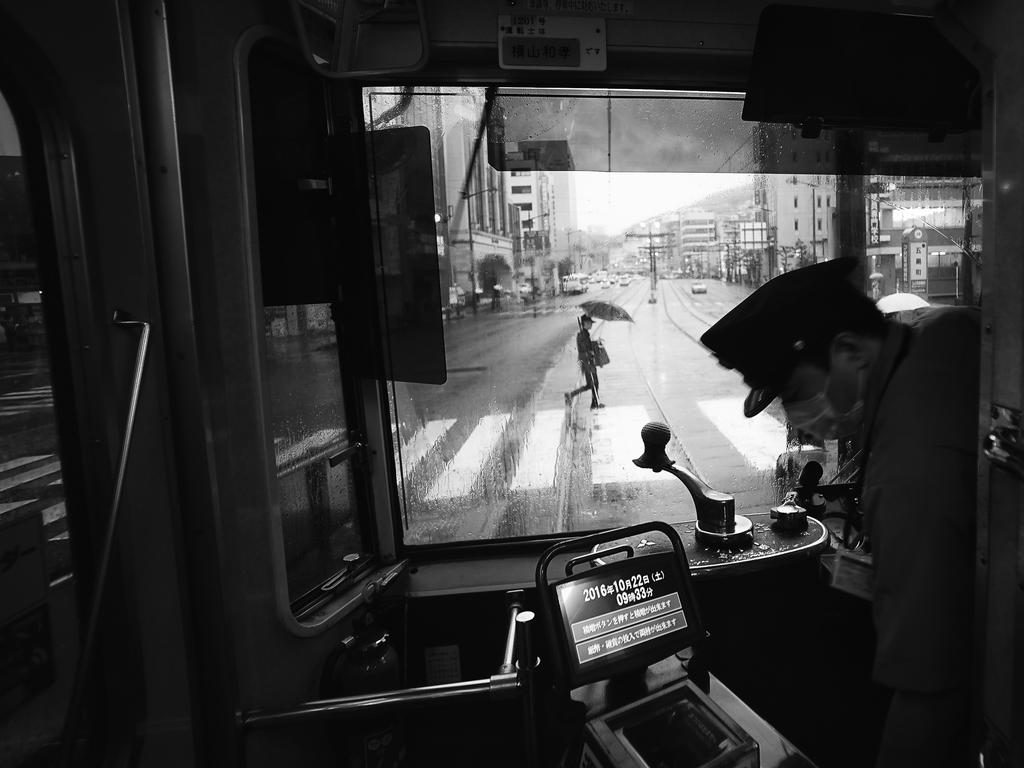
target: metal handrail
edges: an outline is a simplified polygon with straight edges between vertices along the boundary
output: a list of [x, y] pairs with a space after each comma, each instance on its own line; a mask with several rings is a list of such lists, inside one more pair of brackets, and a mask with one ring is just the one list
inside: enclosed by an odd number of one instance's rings
[[118, 515], [141, 388], [150, 332], [150, 323], [133, 319], [125, 312], [116, 310], [111, 323], [118, 328], [141, 328], [134, 370], [127, 418], [122, 441], [114, 491], [94, 586], [86, 630], [74, 676], [69, 703], [62, 731], [62, 749], [60, 760], [61, 766], [70, 766], [73, 760], [76, 741], [85, 701], [84, 696], [93, 663], [97, 653], [98, 629], [118, 520]]
[[369, 710], [390, 712], [452, 700], [465, 701], [481, 698], [496, 700], [514, 698], [521, 688], [517, 675], [513, 673], [503, 674], [499, 673], [488, 678], [454, 683], [394, 690], [386, 692], [308, 701], [291, 708], [276, 710], [254, 710], [240, 716], [240, 725], [247, 729], [253, 729], [296, 724], [322, 720], [339, 719], [364, 714]]
[[509, 626], [506, 637], [506, 642], [505, 651], [502, 663], [499, 669], [499, 673], [511, 673], [515, 671], [515, 667], [513, 663], [514, 652], [518, 634], [517, 627], [517, 618], [522, 609], [522, 605], [521, 600], [522, 590], [516, 590], [507, 594], [513, 596], [509, 606]]
[[[533, 670], [535, 666], [529, 627], [534, 617], [533, 612], [522, 610], [521, 591], [509, 592], [509, 627], [501, 670], [489, 678], [445, 684], [399, 689], [383, 692], [307, 701], [293, 707], [275, 710], [259, 709], [237, 714], [238, 725], [244, 731], [353, 717], [370, 712], [394, 712], [449, 701], [463, 702], [480, 699], [493, 701], [521, 698], [523, 705], [524, 746], [526, 753], [526, 765], [535, 768], [540, 765], [535, 727], [533, 692]], [[515, 647], [519, 650], [518, 664], [512, 664]]]

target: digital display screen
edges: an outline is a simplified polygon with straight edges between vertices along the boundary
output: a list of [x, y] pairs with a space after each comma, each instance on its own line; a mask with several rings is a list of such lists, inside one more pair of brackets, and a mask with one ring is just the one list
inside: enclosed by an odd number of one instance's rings
[[566, 640], [578, 669], [596, 666], [598, 661], [620, 653], [637, 654], [638, 662], [648, 663], [649, 653], [667, 655], [666, 644], [677, 640], [680, 649], [687, 645], [688, 636], [672, 637], [691, 626], [688, 592], [677, 561], [671, 553], [629, 558], [602, 566], [578, 577], [558, 584], [555, 588]]

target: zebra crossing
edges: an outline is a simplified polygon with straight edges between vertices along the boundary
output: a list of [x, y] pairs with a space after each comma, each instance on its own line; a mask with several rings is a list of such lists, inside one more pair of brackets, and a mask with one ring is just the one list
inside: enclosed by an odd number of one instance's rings
[[[424, 421], [408, 434], [398, 434], [396, 457], [400, 458], [402, 474], [408, 477], [433, 457], [439, 469], [427, 478], [422, 500], [436, 503], [475, 495], [482, 475], [495, 456], [508, 465], [506, 490], [516, 492], [555, 490], [559, 463], [569, 456], [589, 458], [589, 474], [592, 485], [639, 484], [658, 480], [654, 473], [638, 471], [631, 461], [640, 451], [638, 429], [652, 418], [646, 407], [640, 404], [611, 407], [591, 412], [589, 424], [589, 451], [571, 453], [573, 432], [568, 425], [573, 413], [567, 408], [540, 409], [528, 417], [517, 415], [519, 436], [515, 452], [506, 450], [513, 440], [508, 433], [514, 417], [510, 411], [477, 417], [466, 438], [458, 446], [449, 446], [447, 439], [459, 421], [453, 417]], [[63, 541], [68, 537], [60, 460], [54, 453], [16, 457], [0, 464], [0, 523], [9, 515], [41, 514], [49, 541]], [[697, 402], [702, 413], [755, 470], [771, 469], [785, 446], [786, 426], [765, 412], [750, 420], [742, 415], [742, 398], [722, 398]], [[319, 433], [309, 440], [319, 445], [337, 436]]]
[[[537, 491], [556, 488], [558, 462], [572, 450], [569, 441], [573, 439], [566, 424], [572, 413], [567, 408], [537, 410], [528, 426], [515, 457], [502, 450], [513, 442], [504, 432], [512, 420], [512, 413], [489, 414], [479, 419], [466, 439], [443, 465], [422, 497], [424, 501], [443, 501], [474, 495], [491, 457], [499, 456], [502, 463], [512, 463], [507, 489], [512, 492]], [[651, 417], [642, 404], [599, 409], [591, 414], [589, 452], [582, 453], [589, 458], [590, 480], [595, 486], [622, 483], [645, 483], [659, 480], [653, 473], [639, 471], [632, 461], [640, 452], [639, 430]], [[407, 446], [421, 446], [415, 454], [401, 453], [402, 470], [407, 478], [427, 458], [429, 450], [422, 450], [423, 446], [439, 447], [455, 422], [455, 418], [426, 421], [403, 444]]]
[[0, 464], [0, 524], [11, 518], [37, 514], [41, 516], [46, 536], [51, 542], [66, 540], [68, 535], [60, 459], [52, 453], [14, 458]]
[[43, 385], [20, 391], [4, 393], [0, 397], [0, 418], [30, 413], [34, 411], [53, 410], [52, 386], [48, 385]]
[[747, 418], [743, 413], [743, 397], [701, 400], [697, 404], [699, 408], [718, 430], [744, 457], [751, 466], [758, 470], [769, 470], [775, 468], [777, 459], [780, 453], [785, 450], [787, 433], [786, 426], [764, 411], [751, 418]]
[[[593, 486], [658, 482], [656, 473], [638, 471], [632, 460], [640, 453], [639, 428], [652, 419], [646, 407], [638, 404], [605, 408], [592, 412], [589, 430], [589, 451], [573, 454], [569, 442], [574, 439], [568, 424], [572, 412], [565, 408], [537, 410], [531, 419], [517, 416], [517, 420], [528, 422], [512, 430], [513, 414], [507, 413], [489, 414], [478, 419], [461, 445], [448, 446], [446, 441], [458, 419], [450, 418], [424, 421], [411, 435], [404, 435], [396, 457], [400, 460], [401, 471], [407, 479], [436, 451], [447, 457], [439, 461], [421, 499], [428, 502], [446, 501], [478, 495], [482, 474], [493, 470], [489, 463], [499, 463], [507, 467], [507, 491], [512, 492], [555, 490], [558, 477], [558, 465], [570, 455], [589, 457], [589, 476]], [[742, 415], [742, 397], [699, 401], [698, 408], [754, 471], [772, 469], [786, 446], [786, 426], [765, 412], [750, 420]], [[511, 432], [520, 434], [517, 443]]]

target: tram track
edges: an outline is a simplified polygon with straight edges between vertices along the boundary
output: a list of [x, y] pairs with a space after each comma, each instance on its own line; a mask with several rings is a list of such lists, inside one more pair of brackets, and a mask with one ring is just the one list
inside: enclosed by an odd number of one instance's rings
[[[686, 467], [703, 480], [707, 481], [694, 462], [685, 445], [679, 437], [681, 432], [673, 427], [672, 422], [654, 388], [634, 343], [635, 323], [630, 323], [628, 327], [629, 345], [635, 368], [654, 407], [657, 419], [668, 425], [673, 434], [672, 441], [681, 453], [682, 460]], [[642, 306], [647, 302], [648, 290], [641, 290], [627, 302], [621, 300], [630, 293], [631, 288], [627, 288], [614, 296], [631, 316], [636, 315]], [[675, 327], [696, 343], [700, 343], [698, 338], [689, 333], [671, 318], [666, 310], [666, 315]], [[568, 520], [568, 509], [562, 507], [565, 501], [560, 494], [558, 511], [561, 519]]]
[[[708, 482], [706, 478], [695, 463], [680, 436], [682, 432], [675, 428], [653, 386], [633, 343], [633, 335], [636, 324], [631, 324], [629, 329], [630, 341], [630, 349], [635, 362], [636, 368], [655, 407], [662, 423], [668, 425], [673, 436], [672, 440], [679, 449], [686, 467], [703, 481]], [[693, 342], [700, 344], [699, 338], [695, 337], [674, 320], [668, 310], [665, 302], [661, 300], [659, 304], [667, 319], [682, 333]], [[637, 302], [634, 312], [644, 304], [642, 300]], [[665, 290], [659, 291], [664, 298]], [[660, 284], [664, 285], [666, 281], [662, 280]], [[641, 291], [641, 298], [645, 295]]]
[[[662, 284], [668, 287], [663, 293], [669, 293], [675, 298], [677, 303], [688, 313], [705, 327], [702, 329], [701, 333], [715, 323], [715, 321], [707, 318], [692, 307], [690, 303], [685, 301], [681, 295], [677, 286], [670, 282], [662, 281]], [[702, 344], [699, 337], [693, 334], [674, 318], [668, 308], [667, 303], [662, 303], [662, 308], [667, 319], [682, 333], [695, 343]]]

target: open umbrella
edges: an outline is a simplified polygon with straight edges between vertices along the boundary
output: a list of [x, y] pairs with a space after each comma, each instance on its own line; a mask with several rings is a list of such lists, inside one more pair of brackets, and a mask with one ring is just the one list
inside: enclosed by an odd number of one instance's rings
[[877, 308], [884, 314], [916, 309], [931, 306], [926, 300], [916, 294], [906, 293], [895, 293], [880, 298], [876, 303]]
[[596, 300], [581, 302], [580, 307], [586, 311], [592, 318], [609, 321], [624, 321], [633, 322], [633, 319], [626, 310], [614, 303], [606, 301]]

